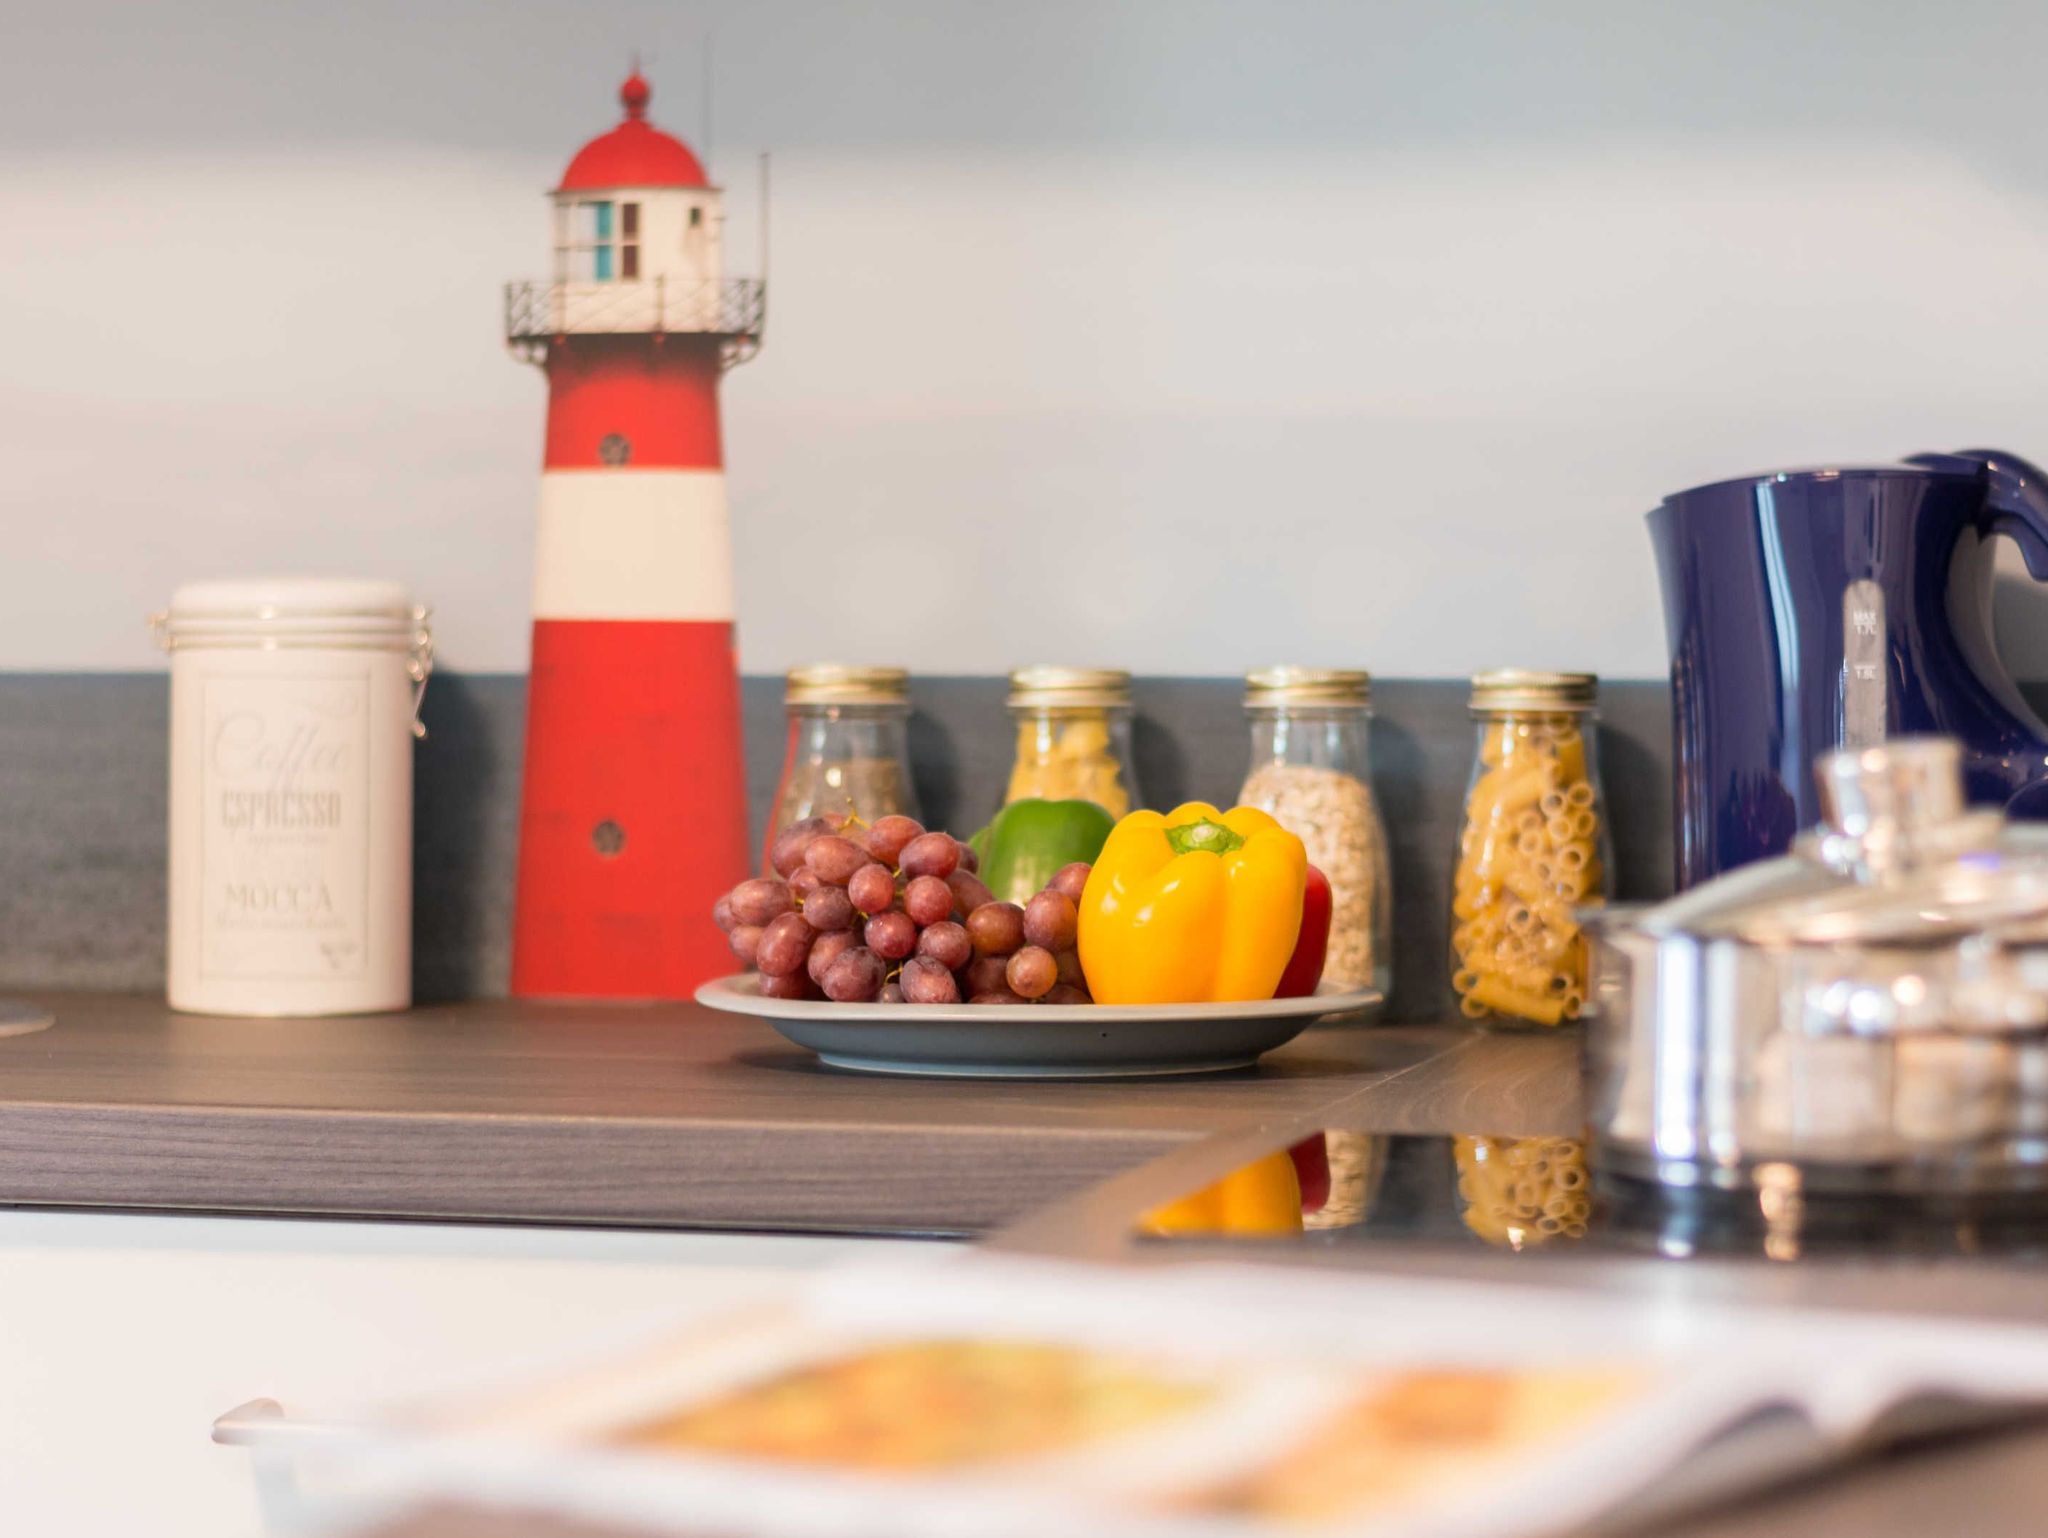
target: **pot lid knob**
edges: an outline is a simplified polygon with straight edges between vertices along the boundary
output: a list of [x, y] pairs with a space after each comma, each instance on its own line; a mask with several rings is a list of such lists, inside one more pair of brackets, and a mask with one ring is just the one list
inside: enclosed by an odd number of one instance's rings
[[1838, 750], [1819, 759], [1816, 768], [1823, 817], [1830, 830], [1856, 839], [1910, 832], [1954, 821], [1966, 814], [1960, 743], [1950, 737], [1898, 737], [1875, 746]]

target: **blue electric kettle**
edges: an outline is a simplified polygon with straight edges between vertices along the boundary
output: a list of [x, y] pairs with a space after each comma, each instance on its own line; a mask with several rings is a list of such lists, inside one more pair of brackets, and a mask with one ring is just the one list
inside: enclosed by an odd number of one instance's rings
[[2029, 710], [1995, 653], [1991, 617], [1994, 534], [2014, 537], [2033, 576], [2048, 581], [2048, 477], [2012, 454], [1976, 450], [1917, 456], [1899, 465], [1781, 472], [1716, 483], [1669, 496], [1648, 518], [1660, 572], [1671, 661], [1677, 874], [1680, 887], [1788, 849], [1795, 834], [1821, 819], [1812, 765], [1823, 752], [1904, 734], [1937, 733], [1961, 740], [1970, 800], [2008, 806], [2017, 815], [2048, 813], [2048, 728]]

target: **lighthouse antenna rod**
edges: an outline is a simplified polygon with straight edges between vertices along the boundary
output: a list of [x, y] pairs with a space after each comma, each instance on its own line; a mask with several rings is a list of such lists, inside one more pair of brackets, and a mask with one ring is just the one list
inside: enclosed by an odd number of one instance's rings
[[702, 137], [705, 163], [709, 164], [712, 158], [714, 139], [714, 78], [713, 33], [708, 29], [703, 36], [702, 53], [702, 99], [703, 121]]
[[769, 204], [770, 154], [764, 150], [759, 157], [759, 252], [760, 280], [765, 288], [768, 272], [769, 246]]

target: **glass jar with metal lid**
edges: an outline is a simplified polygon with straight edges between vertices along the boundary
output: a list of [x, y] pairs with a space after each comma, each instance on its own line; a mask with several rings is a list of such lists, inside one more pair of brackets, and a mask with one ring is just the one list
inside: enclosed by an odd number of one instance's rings
[[1369, 749], [1370, 675], [1365, 671], [1274, 667], [1246, 674], [1245, 709], [1250, 730], [1250, 769], [1237, 797], [1240, 803], [1264, 809], [1303, 840], [1310, 860], [1331, 882], [1332, 908], [1324, 980], [1348, 988], [1388, 989], [1390, 977], [1390, 874], [1384, 823], [1371, 785]]
[[841, 819], [851, 816], [868, 823], [888, 814], [920, 815], [907, 757], [908, 672], [901, 668], [823, 664], [793, 668], [786, 674], [787, 749], [767, 834], [771, 845], [776, 832], [792, 822], [815, 815]]
[[1465, 1017], [1508, 1028], [1553, 1027], [1578, 1018], [1587, 1005], [1591, 950], [1582, 927], [1582, 909], [1604, 902], [1612, 860], [1599, 774], [1596, 729], [1597, 678], [1590, 674], [1508, 670], [1474, 674], [1470, 702], [1477, 742], [1459, 835], [1452, 887], [1451, 979]]
[[1123, 670], [1030, 666], [1011, 672], [1008, 705], [1015, 729], [1015, 757], [1003, 804], [1033, 798], [1052, 800], [1075, 799], [1093, 801], [1119, 819], [1141, 801], [1133, 775], [1130, 675]]

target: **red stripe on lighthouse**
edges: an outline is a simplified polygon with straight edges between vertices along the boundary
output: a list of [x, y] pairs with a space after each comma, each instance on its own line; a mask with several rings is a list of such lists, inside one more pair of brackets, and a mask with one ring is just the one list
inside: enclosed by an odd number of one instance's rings
[[512, 983], [515, 996], [678, 998], [737, 965], [710, 917], [711, 905], [745, 873], [748, 862], [737, 671], [729, 622], [542, 621], [534, 625]]
[[551, 346], [546, 363], [550, 392], [544, 463], [548, 469], [616, 468], [716, 468], [722, 465], [717, 387], [720, 375], [720, 345], [716, 338], [682, 335], [578, 335]]

